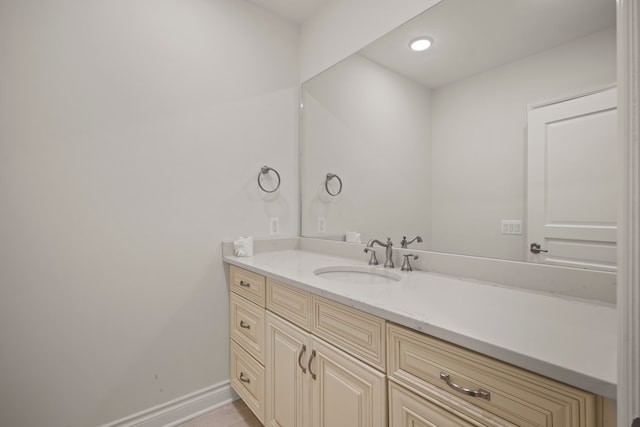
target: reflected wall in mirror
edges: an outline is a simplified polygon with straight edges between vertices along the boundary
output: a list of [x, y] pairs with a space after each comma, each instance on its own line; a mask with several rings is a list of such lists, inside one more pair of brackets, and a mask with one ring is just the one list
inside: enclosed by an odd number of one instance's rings
[[[574, 256], [570, 251], [562, 255], [562, 245], [554, 245], [553, 253], [532, 254], [527, 232], [528, 155], [528, 120], [532, 108], [610, 87], [616, 81], [615, 1], [609, 0], [517, 0], [444, 0], [407, 23], [303, 84], [302, 91], [301, 154], [302, 236], [343, 239], [347, 230], [360, 232], [363, 240], [391, 237], [397, 248], [403, 236], [421, 235], [424, 242], [412, 244], [411, 248], [520, 261], [548, 262], [587, 268], [615, 269], [615, 257], [608, 259], [616, 241], [599, 242], [596, 246], [606, 252], [603, 263], [580, 262], [565, 264], [557, 260]], [[583, 147], [569, 144], [564, 153], [564, 169], [583, 160], [599, 163], [583, 165], [562, 182], [566, 197], [590, 193], [583, 188], [595, 180], [584, 181], [584, 171], [597, 170], [605, 183], [597, 194], [615, 194], [615, 172], [610, 159], [615, 159], [616, 141], [614, 125], [613, 135], [603, 133], [597, 144], [607, 153], [606, 158], [581, 153]], [[584, 225], [593, 220], [615, 233], [615, 208], [593, 218], [562, 217], [544, 219], [553, 227], [557, 221], [571, 225]], [[345, 186], [338, 197], [327, 196], [323, 181], [328, 172], [339, 174]], [[428, 36], [434, 43], [424, 52], [412, 52], [408, 42], [420, 36]], [[603, 207], [611, 202], [610, 196], [591, 205]], [[554, 239], [553, 235], [540, 242], [543, 251]], [[615, 117], [615, 105], [599, 116]], [[552, 182], [542, 170], [543, 182], [548, 186]], [[571, 126], [581, 120], [572, 116]]]

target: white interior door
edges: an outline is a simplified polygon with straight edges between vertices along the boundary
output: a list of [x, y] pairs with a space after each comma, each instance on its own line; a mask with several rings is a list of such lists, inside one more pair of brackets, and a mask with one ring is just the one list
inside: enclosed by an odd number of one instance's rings
[[[529, 261], [581, 268], [588, 268], [611, 271], [616, 271], [617, 159], [617, 147], [616, 88], [608, 89], [571, 99], [531, 108], [528, 115], [527, 253]], [[539, 245], [540, 253], [536, 249], [535, 244]]]

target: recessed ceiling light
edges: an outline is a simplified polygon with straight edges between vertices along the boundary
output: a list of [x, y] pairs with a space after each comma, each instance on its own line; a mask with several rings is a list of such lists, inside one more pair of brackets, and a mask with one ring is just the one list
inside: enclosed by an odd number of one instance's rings
[[418, 37], [420, 38], [413, 39], [409, 44], [410, 48], [414, 51], [423, 51], [427, 49], [432, 45], [432, 41], [430, 38], [426, 37]]

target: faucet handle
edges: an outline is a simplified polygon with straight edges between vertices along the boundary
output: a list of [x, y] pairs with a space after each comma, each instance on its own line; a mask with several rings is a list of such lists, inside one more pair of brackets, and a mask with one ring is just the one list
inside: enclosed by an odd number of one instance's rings
[[377, 259], [375, 250], [370, 247], [365, 247], [364, 250], [365, 253], [370, 252], [371, 254], [370, 259], [368, 264], [371, 265], [378, 265], [379, 263]]
[[401, 271], [413, 271], [413, 270], [410, 264], [410, 258], [411, 256], [415, 260], [419, 258], [417, 255], [411, 254], [403, 254], [404, 260], [401, 269]]

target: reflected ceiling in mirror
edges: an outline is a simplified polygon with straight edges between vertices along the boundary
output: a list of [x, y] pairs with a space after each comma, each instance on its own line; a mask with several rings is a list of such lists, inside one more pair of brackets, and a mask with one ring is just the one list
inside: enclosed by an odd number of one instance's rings
[[[522, 261], [553, 262], [552, 255], [531, 253], [527, 227], [528, 159], [528, 124], [531, 109], [561, 100], [597, 91], [616, 82], [615, 2], [611, 0], [575, 0], [551, 1], [529, 0], [445, 0], [302, 85], [301, 156], [302, 236], [344, 240], [347, 231], [359, 231], [363, 240], [390, 237], [398, 248], [403, 236], [421, 235], [424, 241], [410, 246], [419, 249]], [[340, 176], [345, 186], [336, 198], [327, 194], [323, 181], [329, 172]], [[423, 52], [409, 50], [409, 41], [426, 35], [434, 44]], [[576, 171], [566, 190], [569, 198], [580, 185], [580, 174]], [[604, 180], [616, 175], [605, 160], [589, 167], [607, 170]], [[562, 168], [571, 168], [584, 155], [574, 151]], [[568, 217], [559, 219], [575, 225], [587, 219]], [[616, 227], [609, 217], [602, 219], [607, 227]], [[611, 152], [615, 153], [615, 134], [611, 138]], [[547, 237], [539, 239], [543, 249], [548, 242]]]

